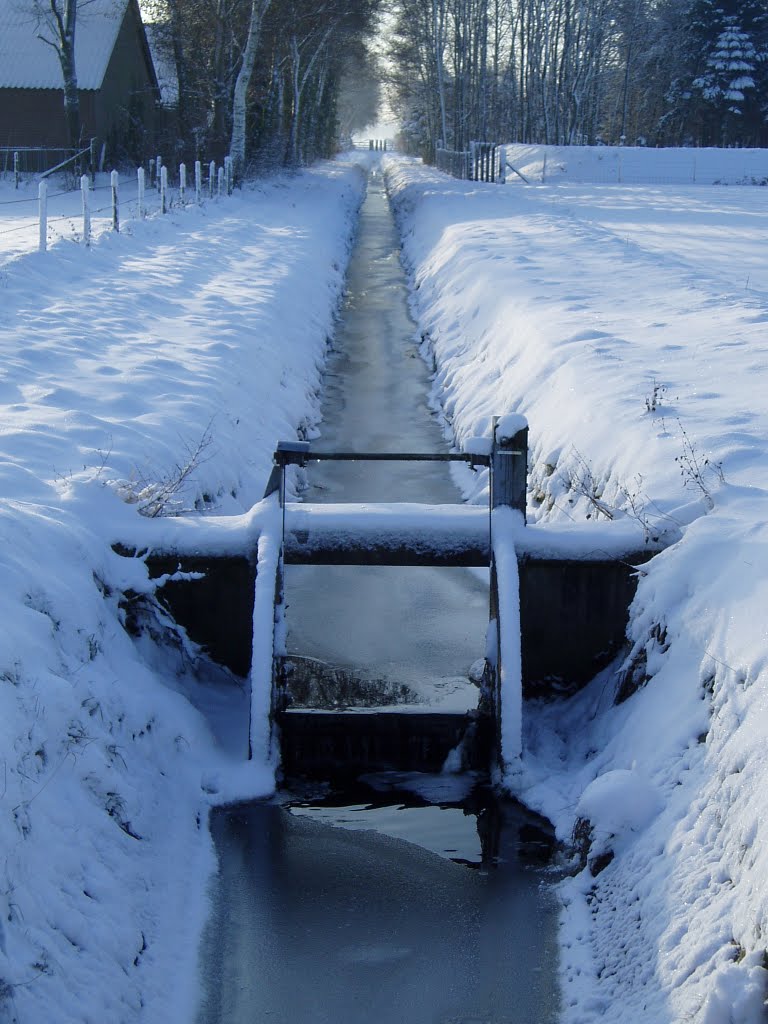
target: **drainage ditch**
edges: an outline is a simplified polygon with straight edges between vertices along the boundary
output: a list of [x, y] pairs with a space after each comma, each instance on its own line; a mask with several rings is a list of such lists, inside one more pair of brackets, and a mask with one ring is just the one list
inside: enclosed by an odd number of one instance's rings
[[[557, 912], [550, 861], [554, 842], [546, 824], [515, 803], [497, 801], [483, 772], [461, 768], [455, 752], [441, 752], [430, 771], [329, 771], [325, 780], [289, 778], [276, 801], [219, 809], [210, 820], [220, 866], [212, 891], [212, 914], [201, 952], [204, 998], [197, 1024], [243, 1024], [257, 1020], [285, 1024], [530, 1024], [557, 1020]], [[330, 708], [430, 715], [443, 711], [475, 713], [479, 695], [476, 664], [484, 655], [488, 608], [488, 579], [467, 569], [288, 566], [285, 579], [294, 706], [319, 715]], [[319, 447], [329, 450], [448, 450], [428, 403], [429, 373], [418, 355], [399, 258], [397, 235], [381, 180], [370, 181], [348, 279], [349, 298], [329, 362]], [[416, 501], [456, 503], [458, 494], [446, 466], [327, 464], [308, 473], [304, 498], [313, 501]]]

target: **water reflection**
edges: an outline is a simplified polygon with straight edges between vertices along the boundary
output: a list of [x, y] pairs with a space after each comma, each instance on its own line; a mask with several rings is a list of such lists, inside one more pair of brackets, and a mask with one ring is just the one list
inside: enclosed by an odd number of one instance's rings
[[[211, 825], [221, 860], [221, 877], [214, 896], [214, 911], [202, 957], [208, 996], [197, 1024], [247, 1024], [264, 1021], [285, 1024], [527, 1024], [547, 1024], [557, 1019], [557, 1000], [549, 968], [555, 960], [556, 908], [529, 868], [521, 867], [510, 847], [494, 866], [475, 871], [404, 840], [372, 831], [350, 831], [274, 805], [246, 805], [214, 812]], [[447, 823], [444, 838], [462, 852], [455, 813]], [[360, 811], [337, 809], [337, 817], [351, 817]], [[478, 827], [464, 814], [467, 835]], [[402, 826], [405, 833], [413, 832], [413, 821]], [[389, 807], [391, 825], [399, 812]], [[449, 813], [432, 807], [431, 814]], [[379, 822], [387, 817], [379, 807]]]

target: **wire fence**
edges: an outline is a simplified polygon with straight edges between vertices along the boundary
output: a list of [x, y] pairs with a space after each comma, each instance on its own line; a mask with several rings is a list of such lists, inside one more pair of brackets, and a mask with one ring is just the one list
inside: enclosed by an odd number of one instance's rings
[[[50, 182], [41, 179], [37, 184], [37, 195], [20, 196], [15, 192], [0, 193], [0, 265], [22, 254], [37, 249], [44, 253], [49, 246], [65, 238], [89, 245], [94, 237], [107, 231], [118, 231], [126, 221], [167, 214], [172, 210], [231, 195], [233, 188], [232, 162], [227, 158], [223, 166], [197, 161], [189, 174], [185, 164], [180, 165], [171, 184], [167, 167], [159, 157], [150, 161], [149, 170], [139, 167], [135, 174], [119, 174], [114, 170], [108, 175], [99, 175], [93, 185], [88, 175], [83, 175], [71, 186], [53, 190]], [[34, 185], [34, 181], [24, 180], [23, 191], [29, 192]]]

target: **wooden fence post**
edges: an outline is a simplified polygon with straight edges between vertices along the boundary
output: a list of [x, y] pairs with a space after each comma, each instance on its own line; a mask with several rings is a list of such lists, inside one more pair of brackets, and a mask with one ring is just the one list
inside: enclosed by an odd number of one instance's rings
[[156, 158], [155, 165], [156, 180], [155, 184], [158, 191], [161, 189], [161, 172], [163, 164], [162, 158], [159, 154]]
[[47, 185], [46, 181], [40, 181], [38, 190], [39, 208], [39, 252], [46, 252], [47, 248]]
[[179, 167], [179, 187], [180, 199], [183, 204], [185, 200], [186, 184], [186, 165], [182, 162]]
[[507, 146], [500, 146], [498, 150], [499, 158], [499, 184], [506, 184], [507, 153]]
[[140, 220], [144, 217], [145, 187], [145, 170], [141, 165], [137, 171], [137, 182], [138, 186], [137, 203], [137, 215]]
[[163, 164], [160, 170], [161, 214], [167, 214], [167, 188], [168, 184], [167, 169]]
[[116, 170], [112, 170], [110, 177], [112, 210], [112, 230], [118, 233], [120, 229], [119, 218], [119, 175]]
[[19, 154], [16, 150], [13, 155], [14, 171], [14, 184], [15, 190], [19, 188], [20, 179], [19, 160]]
[[209, 165], [209, 197], [213, 198], [215, 190], [216, 170], [216, 166], [215, 161], [211, 161]]
[[217, 189], [217, 197], [221, 198], [224, 190], [225, 184], [225, 171], [223, 166], [218, 168]]
[[202, 165], [200, 160], [195, 160], [195, 201], [198, 206], [201, 202], [202, 184]]
[[83, 174], [81, 178], [82, 207], [83, 213], [83, 244], [89, 247], [91, 239], [90, 197], [90, 180], [87, 174]]

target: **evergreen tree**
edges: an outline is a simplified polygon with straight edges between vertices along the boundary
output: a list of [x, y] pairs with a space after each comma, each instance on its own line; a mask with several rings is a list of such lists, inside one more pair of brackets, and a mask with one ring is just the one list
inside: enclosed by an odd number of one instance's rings
[[678, 85], [678, 96], [687, 108], [685, 122], [693, 141], [707, 145], [764, 145], [768, 139], [766, 116], [768, 109], [768, 4], [762, 0], [693, 0], [689, 7], [689, 31], [686, 48], [687, 71]]

